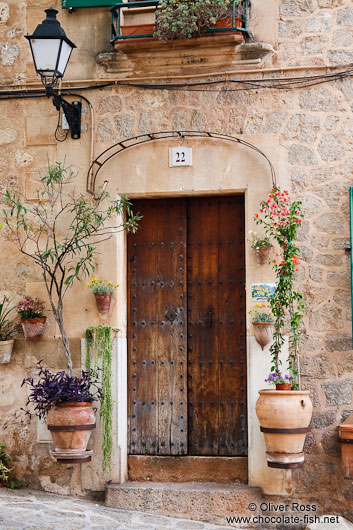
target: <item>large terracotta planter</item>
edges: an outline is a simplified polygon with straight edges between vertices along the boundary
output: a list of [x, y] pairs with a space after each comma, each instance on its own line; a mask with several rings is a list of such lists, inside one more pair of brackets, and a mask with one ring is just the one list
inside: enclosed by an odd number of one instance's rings
[[44, 330], [44, 326], [46, 321], [46, 317], [41, 317], [39, 318], [21, 318], [21, 325], [23, 330], [24, 336], [26, 340], [34, 342], [38, 341], [42, 338]]
[[341, 449], [341, 459], [343, 476], [346, 478], [353, 479], [353, 415], [350, 415], [343, 423], [339, 425], [339, 438]]
[[264, 347], [269, 344], [273, 340], [273, 336], [274, 324], [270, 322], [252, 322], [254, 329], [254, 335], [256, 340], [261, 347], [262, 350], [264, 350]]
[[[122, 36], [127, 36], [144, 35], [149, 34], [153, 35], [155, 28], [155, 24], [140, 24], [138, 25], [127, 25], [121, 26], [121, 32]], [[156, 37], [150, 36], [152, 37], [135, 37], [130, 40], [137, 41], [152, 40], [150, 39], [156, 40]]]
[[14, 344], [14, 340], [8, 340], [6, 341], [0, 341], [0, 364], [6, 363], [10, 362]]
[[265, 440], [267, 462], [269, 467], [282, 468], [287, 469], [301, 467], [304, 461], [303, 445], [305, 441], [306, 433], [310, 431], [309, 425], [311, 420], [312, 412], [312, 405], [309, 395], [309, 391], [293, 391], [267, 390], [259, 390], [260, 396], [256, 404], [256, 411]]
[[259, 264], [264, 264], [268, 263], [270, 252], [270, 251], [272, 247], [268, 245], [263, 245], [255, 248], [255, 252], [256, 262]]
[[94, 293], [96, 301], [97, 307], [99, 313], [106, 313], [110, 311], [111, 301], [113, 292], [108, 292], [110, 293]]
[[91, 457], [91, 452], [87, 452], [87, 446], [92, 430], [96, 427], [95, 418], [96, 409], [92, 407], [90, 402], [74, 402], [56, 405], [52, 407], [48, 413], [47, 418], [47, 426], [51, 434], [55, 450], [50, 453], [60, 462], [79, 463], [90, 461]]

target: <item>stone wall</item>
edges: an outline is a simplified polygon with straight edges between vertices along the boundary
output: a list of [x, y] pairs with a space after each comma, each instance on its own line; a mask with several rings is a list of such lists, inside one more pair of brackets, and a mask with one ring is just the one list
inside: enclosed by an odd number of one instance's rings
[[[294, 495], [303, 498], [316, 497], [325, 508], [353, 517], [351, 482], [343, 479], [341, 472], [337, 425], [353, 411], [353, 357], [351, 331], [351, 312], [348, 191], [352, 183], [353, 159], [353, 77], [348, 77], [341, 80], [292, 91], [269, 89], [235, 91], [236, 85], [224, 84], [206, 86], [196, 91], [148, 90], [120, 86], [87, 93], [95, 112], [94, 148], [96, 156], [113, 143], [135, 135], [164, 130], [206, 130], [238, 136], [254, 144], [265, 143], [281, 149], [276, 166], [278, 183], [284, 187], [290, 181], [290, 192], [304, 201], [306, 216], [299, 238], [302, 263], [296, 277], [308, 301], [308, 310], [304, 321], [301, 366], [303, 387], [310, 389], [314, 404], [313, 429], [306, 442], [307, 463], [303, 469], [295, 472]], [[2, 190], [9, 186], [24, 191], [33, 190], [40, 171], [44, 170], [47, 160], [64, 160], [76, 166], [80, 190], [84, 188], [89, 158], [89, 140], [91, 121], [87, 106], [84, 117], [85, 128], [80, 142], [71, 141], [58, 145], [53, 139], [56, 113], [48, 100], [1, 101], [0, 148], [0, 186]], [[278, 2], [278, 53], [267, 66], [277, 67], [304, 66], [295, 75], [319, 75], [327, 72], [310, 67], [353, 63], [353, 6], [351, 0], [283, 0]], [[64, 470], [53, 464], [46, 452], [48, 447], [37, 443], [36, 426], [18, 411], [25, 401], [25, 392], [18, 389], [21, 379], [43, 354], [51, 368], [62, 367], [63, 361], [53, 327], [37, 350], [17, 340], [14, 361], [0, 370], [1, 393], [0, 442], [5, 441], [16, 460], [18, 473], [35, 487], [65, 492], [79, 490], [80, 478], [69, 468]], [[39, 7], [23, 24], [16, 3], [0, 4], [0, 57], [4, 79], [13, 82], [34, 77], [23, 33], [32, 30], [38, 22]], [[0, 249], [3, 266], [0, 278], [0, 292], [19, 296], [41, 282], [40, 275], [27, 260], [17, 254], [15, 242], [3, 230], [0, 234]], [[110, 47], [103, 45], [102, 28], [107, 29], [104, 11], [98, 10], [99, 15], [92, 31], [95, 38], [87, 39], [87, 33], [78, 35], [80, 66], [75, 70], [78, 60], [68, 69], [67, 78], [102, 79], [115, 77], [94, 62], [94, 55]], [[70, 335], [75, 346], [75, 367], [79, 366], [79, 340], [85, 326], [100, 322], [91, 308], [89, 297], [80, 285], [71, 300], [79, 293], [86, 311], [78, 326], [73, 326]], [[241, 73], [238, 78], [269, 78], [294, 75], [293, 70], [283, 72]], [[86, 30], [94, 14], [87, 9], [76, 15]], [[75, 24], [68, 14], [59, 14], [69, 37]], [[253, 212], [248, 211], [250, 229]], [[265, 154], [272, 155], [270, 146]]]

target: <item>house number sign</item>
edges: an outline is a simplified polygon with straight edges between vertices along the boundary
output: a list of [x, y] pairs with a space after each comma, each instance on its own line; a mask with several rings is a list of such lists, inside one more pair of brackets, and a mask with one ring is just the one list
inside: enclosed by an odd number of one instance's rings
[[179, 146], [180, 147], [174, 147], [169, 149], [169, 167], [192, 166], [192, 148]]

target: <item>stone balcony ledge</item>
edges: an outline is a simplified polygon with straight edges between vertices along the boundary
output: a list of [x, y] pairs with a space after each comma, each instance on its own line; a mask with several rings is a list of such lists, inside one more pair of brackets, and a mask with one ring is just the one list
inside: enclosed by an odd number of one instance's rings
[[101, 52], [96, 58], [97, 63], [103, 66], [106, 72], [116, 74], [117, 79], [126, 79], [139, 77], [175, 75], [189, 75], [207, 73], [220, 73], [232, 70], [240, 70], [263, 66], [265, 58], [276, 52], [270, 44], [262, 42], [244, 42], [242, 34], [228, 34], [226, 35], [218, 35], [204, 36], [191, 39], [162, 43], [154, 39], [128, 40], [120, 41], [115, 44], [115, 50], [111, 52]]

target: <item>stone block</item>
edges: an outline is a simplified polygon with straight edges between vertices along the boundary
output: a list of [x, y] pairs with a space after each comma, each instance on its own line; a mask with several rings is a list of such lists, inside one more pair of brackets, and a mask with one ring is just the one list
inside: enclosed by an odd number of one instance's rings
[[344, 323], [342, 317], [342, 309], [337, 307], [331, 303], [328, 303], [314, 311], [309, 314], [309, 324], [311, 329], [318, 331], [325, 331], [325, 332], [338, 330], [344, 327]]
[[13, 66], [16, 61], [19, 54], [19, 48], [16, 44], [12, 44], [6, 43], [1, 46], [0, 50], [0, 54], [1, 64], [4, 66]]
[[[327, 337], [325, 345], [326, 350], [330, 352], [339, 351], [348, 351], [353, 349], [352, 344], [352, 337], [345, 333], [340, 333], [336, 334], [331, 334]], [[352, 368], [353, 371], [353, 365]]]
[[334, 293], [333, 298], [335, 302], [339, 305], [343, 307], [350, 307], [351, 305], [351, 294], [348, 290], [336, 289]]
[[26, 167], [32, 164], [33, 160], [33, 156], [27, 152], [19, 150], [15, 152], [15, 163], [17, 167], [22, 167], [20, 168]]
[[101, 121], [98, 124], [97, 130], [98, 134], [99, 141], [104, 142], [115, 142], [116, 140], [116, 133], [115, 133], [111, 124], [109, 118], [106, 118]]
[[311, 14], [314, 9], [312, 0], [283, 0], [280, 6], [280, 15], [284, 17], [305, 17]]
[[313, 150], [307, 147], [302, 145], [297, 145], [295, 144], [290, 147], [288, 154], [288, 160], [290, 164], [300, 166], [308, 166], [317, 164], [317, 160]]
[[323, 208], [321, 201], [318, 198], [311, 195], [306, 194], [302, 199], [303, 209], [305, 213], [305, 218], [310, 218], [315, 216], [319, 213], [322, 212]]
[[127, 115], [118, 115], [114, 116], [114, 123], [119, 136], [120, 140], [124, 140], [130, 138], [134, 136], [134, 129], [135, 117], [131, 114]]
[[339, 123], [340, 119], [338, 116], [334, 115], [329, 115], [325, 120], [325, 125], [324, 123], [325, 128], [329, 131], [334, 131], [336, 130]]
[[4, 2], [0, 2], [0, 24], [5, 24], [7, 21], [9, 17], [10, 13], [9, 5], [8, 4]]
[[332, 41], [333, 46], [341, 47], [345, 47], [352, 46], [353, 42], [353, 33], [351, 29], [346, 29], [346, 28], [334, 32], [333, 34]]
[[306, 20], [306, 31], [309, 33], [327, 33], [330, 31], [332, 18], [332, 14], [325, 11], [323, 11]]
[[112, 96], [107, 96], [102, 99], [99, 104], [98, 109], [98, 114], [103, 115], [108, 113], [110, 114], [120, 112], [122, 108], [122, 101], [120, 97], [115, 95], [110, 95]]
[[324, 355], [319, 357], [311, 357], [304, 355], [306, 356], [301, 356], [300, 368], [300, 372], [302, 376], [315, 378], [319, 379], [326, 378], [330, 378], [332, 371], [332, 366], [328, 361], [328, 357]]
[[16, 141], [17, 137], [17, 130], [10, 128], [6, 128], [4, 129], [0, 129], [0, 145], [5, 145], [10, 144]]
[[304, 246], [298, 246], [299, 250], [299, 258], [304, 261], [307, 262], [311, 262], [313, 257], [313, 253], [308, 247]]
[[316, 440], [313, 434], [309, 433], [306, 436], [304, 446], [304, 453], [307, 454], [317, 454], [320, 452], [319, 451]]
[[318, 151], [320, 155], [322, 160], [329, 162], [336, 161], [341, 159], [345, 156], [345, 152], [340, 140], [337, 136], [329, 135], [325, 135], [319, 143], [318, 147]]
[[325, 394], [326, 400], [326, 405], [335, 407], [347, 404], [351, 404], [352, 400], [353, 380], [346, 379], [346, 380], [332, 382], [322, 383], [321, 386]]
[[320, 121], [318, 117], [310, 115], [304, 114], [297, 114], [292, 116], [287, 126], [284, 135], [287, 140], [296, 139], [301, 142], [305, 142], [309, 143], [315, 141], [317, 137], [318, 132], [320, 128]]
[[339, 234], [345, 231], [345, 222], [344, 218], [336, 213], [328, 213], [322, 215], [314, 221], [314, 225], [319, 231], [324, 232], [330, 234]]
[[309, 55], [315, 55], [319, 54], [323, 52], [327, 45], [327, 37], [325, 36], [311, 36], [303, 39], [301, 45], [304, 55], [304, 56]]
[[329, 244], [329, 241], [327, 237], [325, 236], [317, 235], [315, 235], [311, 237], [310, 243], [312, 247], [318, 250], [322, 250], [328, 248]]
[[323, 270], [319, 268], [315, 267], [309, 267], [309, 278], [315, 282], [320, 283], [322, 282], [323, 276]]
[[332, 361], [336, 366], [338, 377], [346, 376], [353, 371], [353, 353], [351, 349], [346, 351], [340, 350], [339, 356], [335, 351]]
[[313, 429], [320, 429], [325, 428], [331, 425], [335, 422], [336, 418], [336, 413], [333, 411], [326, 411], [324, 412], [314, 412], [312, 418], [311, 422], [310, 424]]
[[348, 272], [328, 272], [327, 277], [327, 284], [332, 287], [344, 287], [348, 288], [350, 285], [350, 273]]
[[301, 168], [300, 168], [295, 167], [292, 171], [291, 176], [291, 185], [293, 193], [301, 193], [306, 190], [306, 175], [305, 171]]
[[332, 431], [328, 431], [324, 433], [321, 439], [321, 444], [325, 453], [330, 456], [334, 458], [340, 458], [340, 445], [338, 439], [338, 432], [337, 427], [336, 429]]
[[344, 110], [345, 106], [341, 97], [337, 97], [337, 93], [330, 88], [316, 87], [314, 88], [309, 88], [305, 90], [301, 90], [299, 96], [299, 104], [302, 109], [316, 111], [322, 111], [333, 112], [336, 110]]
[[279, 36], [286, 39], [294, 39], [301, 35], [301, 34], [303, 30], [303, 25], [301, 22], [295, 21], [279, 21], [278, 30]]
[[353, 26], [353, 9], [349, 8], [343, 8], [345, 9], [340, 9], [337, 13], [337, 24], [340, 25], [351, 27]]
[[332, 64], [342, 65], [343, 64], [351, 64], [353, 61], [353, 51], [348, 51], [342, 50], [338, 49], [340, 50], [333, 50], [329, 51], [328, 55], [329, 61]]
[[342, 186], [335, 182], [324, 186], [314, 189], [315, 194], [320, 197], [324, 198], [330, 208], [337, 210], [339, 202], [342, 198], [343, 193], [342, 192]]
[[342, 265], [342, 259], [340, 256], [336, 255], [328, 255], [318, 254], [315, 259], [313, 263], [326, 266], [338, 266]]
[[142, 134], [147, 134], [152, 132], [151, 114], [147, 112], [143, 112], [140, 116], [139, 125], [139, 129], [138, 133], [141, 135]]

